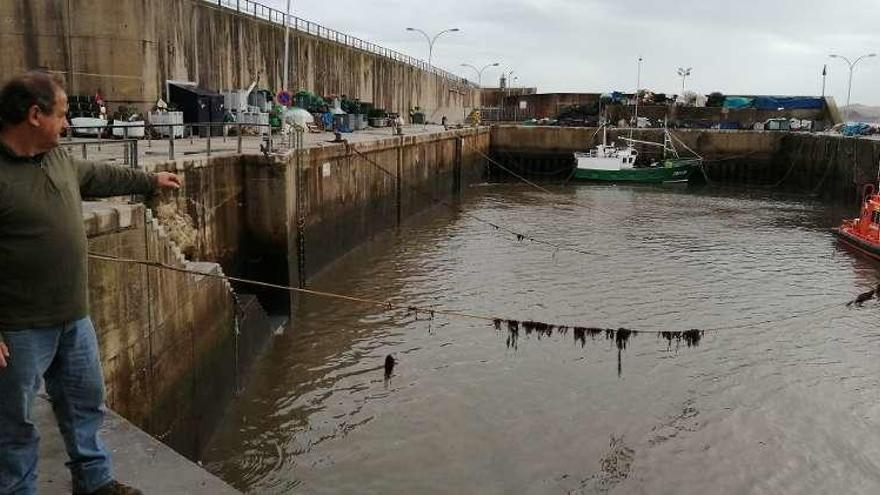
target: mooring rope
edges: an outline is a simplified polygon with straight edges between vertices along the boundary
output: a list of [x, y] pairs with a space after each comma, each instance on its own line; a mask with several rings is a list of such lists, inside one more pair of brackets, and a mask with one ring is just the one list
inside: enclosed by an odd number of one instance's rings
[[[485, 159], [526, 184], [542, 192], [550, 194], [554, 194], [552, 191], [529, 180], [484, 153], [473, 145], [471, 145], [472, 149]], [[620, 218], [620, 215], [600, 208], [577, 201], [564, 198], [558, 198], [554, 201], [561, 204], [579, 207], [606, 214], [616, 219]]]
[[[567, 246], [540, 239], [530, 234], [524, 233], [505, 226], [498, 223], [481, 217], [466, 210], [459, 205], [446, 201], [436, 196], [432, 193], [417, 186], [410, 186], [411, 189], [432, 200], [435, 204], [439, 204], [450, 208], [467, 217], [494, 228], [512, 235], [520, 242], [525, 240], [550, 247], [557, 251], [561, 250], [568, 251], [584, 255], [595, 256], [599, 254], [579, 248]], [[388, 176], [397, 180], [397, 176], [352, 146], [350, 149], [369, 163]]]
[[[619, 349], [624, 348], [630, 337], [640, 334], [649, 334], [676, 343], [685, 342], [687, 346], [697, 346], [705, 332], [717, 332], [777, 323], [824, 312], [836, 307], [841, 307], [841, 303], [834, 303], [778, 318], [723, 326], [670, 331], [621, 328], [603, 328], [595, 326], [513, 319], [509, 317], [476, 313], [465, 311], [396, 303], [389, 301], [308, 289], [174, 266], [158, 261], [122, 257], [93, 252], [89, 252], [88, 256], [93, 259], [118, 263], [138, 265], [181, 273], [210, 277], [260, 287], [286, 291], [311, 296], [364, 304], [383, 308], [387, 310], [401, 310], [410, 313], [428, 315], [432, 320], [436, 314], [454, 318], [478, 320], [492, 323], [495, 329], [508, 331], [508, 346], [515, 347], [521, 329], [528, 335], [535, 332], [538, 336], [565, 335], [571, 330], [576, 342], [584, 345], [586, 337], [602, 336], [617, 343]], [[880, 295], [880, 289], [872, 290], [861, 294], [846, 305], [859, 304]]]

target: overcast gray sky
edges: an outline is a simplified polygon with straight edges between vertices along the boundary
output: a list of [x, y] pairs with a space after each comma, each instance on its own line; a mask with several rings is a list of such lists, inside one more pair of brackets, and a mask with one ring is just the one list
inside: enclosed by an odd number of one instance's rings
[[[541, 92], [568, 92], [631, 91], [636, 85], [638, 56], [642, 56], [641, 86], [659, 92], [678, 93], [682, 85], [676, 67], [694, 67], [686, 87], [705, 94], [714, 91], [733, 94], [820, 95], [823, 64], [828, 64], [826, 93], [835, 97], [839, 105], [845, 104], [849, 68], [842, 60], [827, 57], [833, 52], [854, 59], [860, 55], [880, 51], [880, 0], [665, 0], [330, 0], [293, 0], [293, 11], [298, 16], [419, 58], [427, 59], [427, 42], [420, 34], [404, 31], [408, 25], [432, 33], [455, 26], [462, 32], [442, 35], [434, 46], [434, 65], [475, 80], [475, 72], [459, 65], [463, 62], [478, 66], [497, 61], [503, 65], [484, 71], [483, 84], [497, 86], [501, 69], [514, 71], [518, 85], [535, 86]], [[880, 105], [880, 56], [859, 61], [853, 75], [852, 103]], [[287, 0], [261, 0], [268, 5], [286, 9]]]

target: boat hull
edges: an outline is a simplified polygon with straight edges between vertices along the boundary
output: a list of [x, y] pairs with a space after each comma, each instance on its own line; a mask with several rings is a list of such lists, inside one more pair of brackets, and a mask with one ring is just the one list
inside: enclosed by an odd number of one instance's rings
[[687, 163], [668, 165], [660, 167], [648, 167], [614, 170], [608, 170], [581, 168], [576, 168], [573, 178], [578, 180], [591, 181], [619, 182], [656, 183], [687, 182], [698, 166], [692, 162]]
[[880, 244], [869, 241], [858, 236], [843, 228], [834, 228], [832, 231], [838, 239], [848, 246], [853, 248], [864, 254], [873, 258], [876, 260], [880, 260]]

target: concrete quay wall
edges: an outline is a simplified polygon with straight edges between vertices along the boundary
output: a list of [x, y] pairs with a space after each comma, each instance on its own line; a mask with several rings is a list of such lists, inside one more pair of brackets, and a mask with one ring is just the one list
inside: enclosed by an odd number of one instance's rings
[[[485, 163], [480, 153], [488, 153], [490, 134], [487, 127], [384, 139], [371, 142], [314, 147], [268, 157], [257, 155], [225, 156], [151, 164], [149, 171], [172, 170], [184, 176], [182, 189], [150, 199], [144, 204], [84, 203], [84, 219], [92, 252], [127, 258], [157, 261], [176, 267], [245, 277], [292, 286], [310, 277], [379, 232], [397, 226], [404, 219], [440, 201], [453, 203], [467, 184], [482, 180]], [[89, 263], [91, 309], [98, 332], [110, 407], [140, 428], [192, 459], [197, 459], [235, 392], [244, 385], [246, 372], [274, 331], [264, 310], [266, 293], [250, 294], [253, 288], [202, 275], [187, 274], [138, 265], [93, 259]], [[280, 292], [287, 308], [295, 307], [288, 293]], [[278, 290], [267, 294], [277, 299]]]
[[[33, 69], [48, 69], [63, 79], [70, 95], [92, 95], [100, 91], [114, 106], [125, 103], [149, 109], [164, 94], [165, 80], [188, 80], [212, 90], [247, 88], [254, 79], [259, 79], [258, 87], [279, 91], [283, 80], [284, 28], [246, 13], [197, 0], [72, 0], [65, 3], [54, 0], [4, 0], [0, 6], [0, 83], [18, 72]], [[289, 86], [293, 91], [304, 89], [320, 95], [343, 94], [404, 115], [414, 106], [423, 107], [430, 120], [437, 121], [445, 114], [452, 122], [461, 119], [465, 111], [479, 105], [479, 91], [475, 88], [396, 60], [291, 29]]]
[[490, 135], [487, 128], [477, 130], [467, 129], [426, 135], [394, 137], [366, 143], [305, 149], [291, 156], [287, 183], [289, 236], [287, 240], [291, 280], [307, 279], [344, 254], [382, 230], [398, 226], [404, 219], [438, 202], [454, 203], [466, 185], [482, 180], [486, 161], [479, 153], [488, 154]]
[[[757, 131], [697, 130], [676, 129], [672, 132], [686, 146], [704, 157], [706, 178], [713, 182], [774, 187], [839, 199], [857, 198], [862, 184], [875, 180], [880, 153], [880, 140], [848, 138], [838, 135], [796, 132]], [[492, 157], [507, 167], [524, 173], [544, 176], [567, 177], [574, 165], [573, 152], [587, 150], [602, 142], [602, 132], [595, 128], [523, 126], [504, 125], [492, 127]], [[660, 129], [640, 129], [633, 132], [633, 139], [662, 143], [663, 135]], [[629, 129], [609, 129], [607, 134], [609, 142], [629, 136]], [[658, 151], [650, 147], [641, 147], [642, 154], [653, 157]], [[688, 154], [679, 142], [675, 146], [681, 153]]]
[[[89, 260], [89, 293], [92, 317], [97, 330], [106, 384], [108, 406], [136, 425], [184, 454], [195, 458], [216, 424], [216, 407], [231, 397], [249, 364], [257, 335], [269, 333], [259, 307], [242, 305], [234, 296], [230, 285], [220, 278], [162, 270], [156, 268], [93, 258]], [[84, 204], [84, 216], [90, 252], [124, 258], [155, 261], [175, 267], [207, 273], [223, 274], [219, 264], [193, 262], [185, 259], [167, 231], [144, 206], [100, 202]], [[236, 317], [238, 321], [243, 337], [236, 333]]]

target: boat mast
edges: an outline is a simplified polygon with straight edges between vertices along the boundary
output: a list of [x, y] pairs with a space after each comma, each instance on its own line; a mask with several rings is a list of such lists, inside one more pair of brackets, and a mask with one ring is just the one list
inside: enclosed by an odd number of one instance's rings
[[633, 127], [638, 127], [638, 110], [639, 98], [640, 82], [641, 64], [643, 59], [640, 55], [638, 58], [637, 81], [635, 93], [634, 114], [634, 122], [630, 128], [630, 137], [632, 140], [633, 134]]

